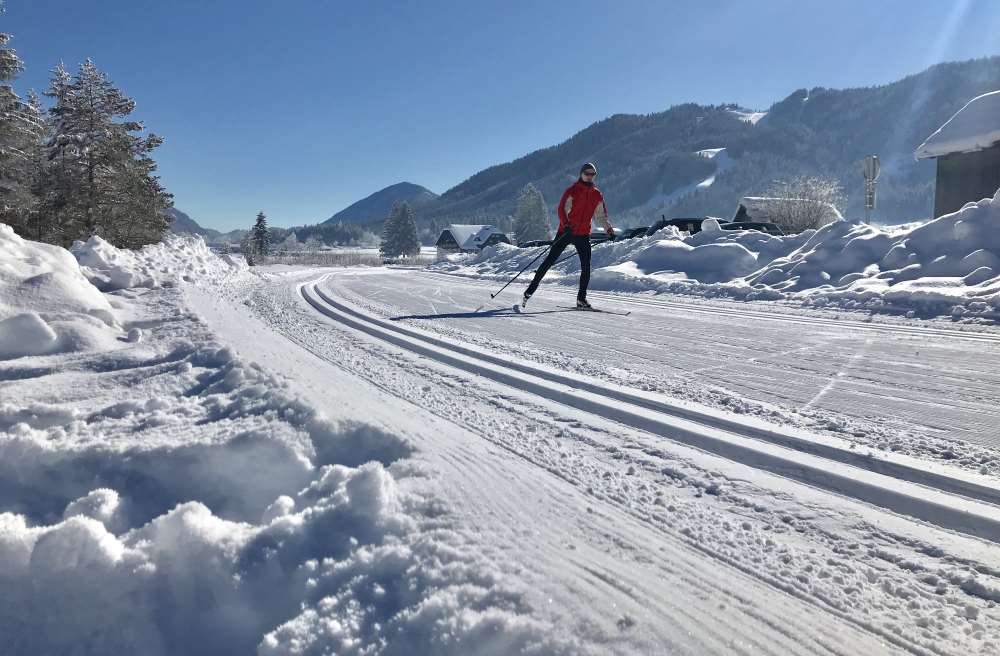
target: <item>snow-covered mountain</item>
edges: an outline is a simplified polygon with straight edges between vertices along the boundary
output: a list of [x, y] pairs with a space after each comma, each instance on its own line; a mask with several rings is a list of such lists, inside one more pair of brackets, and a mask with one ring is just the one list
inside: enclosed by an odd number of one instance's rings
[[[584, 161], [597, 162], [601, 187], [616, 218], [643, 222], [663, 213], [728, 216], [741, 196], [761, 194], [773, 180], [798, 175], [822, 175], [838, 178], [848, 195], [845, 214], [852, 217], [863, 213], [863, 188], [859, 162], [868, 154], [877, 153], [884, 163], [879, 184], [879, 218], [888, 222], [930, 217], [933, 208], [933, 164], [914, 161], [913, 150], [971, 98], [1000, 88], [1000, 56], [938, 65], [887, 85], [851, 89], [800, 88], [762, 113], [731, 104], [710, 106], [686, 103], [649, 115], [618, 114], [596, 122], [560, 144], [538, 150], [512, 161], [481, 170], [416, 211], [419, 223], [427, 229], [457, 221], [504, 216], [512, 212], [520, 189], [529, 182], [541, 190], [551, 208]], [[725, 148], [726, 158], [714, 159], [703, 155], [707, 150]]]
[[408, 182], [401, 182], [380, 190], [354, 203], [335, 214], [323, 223], [336, 223], [342, 221], [346, 223], [362, 223], [381, 220], [388, 216], [393, 204], [397, 202], [407, 202], [414, 208], [422, 206], [439, 197], [435, 193], [422, 186]]

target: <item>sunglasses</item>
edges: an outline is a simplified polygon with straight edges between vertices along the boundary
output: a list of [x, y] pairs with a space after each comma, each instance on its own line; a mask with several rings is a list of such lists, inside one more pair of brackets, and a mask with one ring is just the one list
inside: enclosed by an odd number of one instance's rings
[[596, 176], [596, 172], [592, 171], [586, 171], [581, 174], [581, 175], [585, 177], [592, 177]]

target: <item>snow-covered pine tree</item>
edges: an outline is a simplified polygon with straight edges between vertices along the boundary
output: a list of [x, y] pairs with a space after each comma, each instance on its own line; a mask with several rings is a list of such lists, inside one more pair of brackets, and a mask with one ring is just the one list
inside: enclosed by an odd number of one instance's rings
[[256, 246], [252, 238], [252, 230], [243, 234], [240, 243], [240, 249], [248, 266], [255, 266], [256, 262]]
[[514, 229], [518, 243], [534, 240], [544, 240], [551, 239], [551, 233], [547, 210], [542, 193], [532, 183], [528, 183], [519, 194], [514, 222]]
[[414, 213], [408, 203], [404, 201], [400, 204], [399, 231], [399, 246], [400, 254], [405, 257], [414, 257], [419, 255], [421, 246], [416, 226]]
[[44, 126], [36, 96], [32, 95], [28, 102], [24, 102], [10, 84], [23, 69], [23, 63], [14, 49], [7, 47], [12, 35], [0, 33], [0, 222], [8, 223], [24, 236], [29, 236], [29, 226], [36, 203], [32, 188], [35, 167], [40, 160], [40, 145]]
[[389, 217], [384, 222], [380, 245], [380, 254], [383, 259], [393, 259], [401, 255], [399, 233], [400, 235], [400, 225], [401, 207], [398, 201], [393, 204]]
[[325, 245], [317, 234], [313, 233], [308, 236], [304, 244], [305, 250], [309, 252], [317, 252]]
[[62, 65], [55, 69], [46, 95], [54, 99], [55, 104], [49, 111], [51, 135], [46, 144], [47, 163], [42, 186], [51, 191], [39, 208], [58, 229], [60, 241], [66, 244], [98, 233], [118, 246], [134, 247], [159, 241], [170, 223], [163, 212], [171, 205], [171, 198], [155, 175], [156, 165], [149, 154], [163, 142], [157, 135], [138, 136], [144, 129], [143, 123], [127, 120], [136, 107], [134, 101], [127, 97], [89, 59], [81, 65], [75, 78], [71, 77]]
[[270, 243], [270, 234], [267, 225], [266, 216], [262, 210], [257, 216], [255, 223], [251, 231], [251, 239], [255, 253], [260, 256], [267, 257], [270, 253], [271, 248]]
[[281, 243], [281, 249], [287, 252], [295, 253], [301, 250], [302, 246], [296, 234], [292, 229]]

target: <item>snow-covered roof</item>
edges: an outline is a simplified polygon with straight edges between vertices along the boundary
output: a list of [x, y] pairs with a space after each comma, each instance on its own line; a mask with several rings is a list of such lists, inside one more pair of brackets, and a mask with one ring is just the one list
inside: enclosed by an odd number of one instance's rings
[[502, 231], [491, 225], [478, 225], [450, 224], [446, 230], [451, 234], [458, 244], [460, 249], [465, 250], [473, 250], [479, 248], [488, 240], [490, 236], [497, 233], [502, 234]]
[[1000, 141], [1000, 90], [976, 97], [970, 101], [915, 150], [916, 159], [934, 158], [954, 153], [972, 152], [988, 148]]

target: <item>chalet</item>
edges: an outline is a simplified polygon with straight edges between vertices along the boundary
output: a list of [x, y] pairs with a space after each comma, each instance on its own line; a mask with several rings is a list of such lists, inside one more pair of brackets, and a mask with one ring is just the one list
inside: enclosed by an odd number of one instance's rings
[[437, 241], [436, 245], [439, 257], [443, 257], [449, 254], [463, 252], [477, 252], [483, 248], [499, 243], [510, 243], [508, 236], [492, 225], [469, 225], [451, 224], [442, 232]]
[[994, 196], [1000, 186], [1000, 90], [976, 97], [970, 101], [916, 149], [915, 155], [917, 159], [936, 159], [937, 170], [934, 217], [956, 211], [968, 202]]

